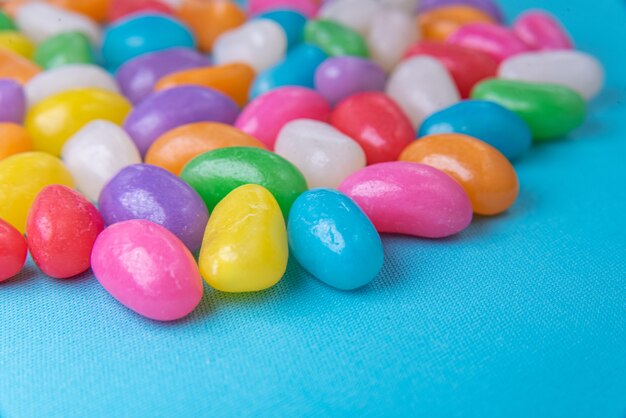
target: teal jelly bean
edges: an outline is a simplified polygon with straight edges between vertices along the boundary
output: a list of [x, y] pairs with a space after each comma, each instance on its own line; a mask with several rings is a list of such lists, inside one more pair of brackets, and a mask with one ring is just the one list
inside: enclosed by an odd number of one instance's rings
[[288, 44], [287, 48], [290, 49], [300, 44], [303, 39], [304, 28], [308, 19], [302, 14], [293, 10], [285, 9], [276, 9], [258, 15], [256, 18], [270, 19], [282, 27], [286, 35]]

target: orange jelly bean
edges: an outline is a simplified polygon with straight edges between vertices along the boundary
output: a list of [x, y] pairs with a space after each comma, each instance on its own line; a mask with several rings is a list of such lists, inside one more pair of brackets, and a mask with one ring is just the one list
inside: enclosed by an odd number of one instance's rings
[[0, 78], [7, 78], [12, 79], [21, 84], [25, 84], [29, 80], [40, 72], [42, 71], [38, 66], [25, 58], [17, 54], [6, 49], [0, 48]]
[[424, 40], [439, 41], [443, 42], [454, 32], [462, 26], [469, 23], [476, 23], [480, 22], [489, 23], [494, 22], [492, 17], [478, 9], [470, 6], [455, 5], [437, 8], [420, 14], [417, 19], [418, 25]]
[[26, 129], [17, 124], [11, 123], [0, 123], [0, 161], [12, 155], [33, 150], [32, 149], [32, 140]]
[[197, 39], [198, 44], [201, 50], [207, 52], [211, 51], [215, 40], [223, 33], [242, 25], [246, 20], [246, 14], [236, 5], [228, 0], [215, 0], [211, 1], [201, 0], [183, 0], [177, 12], [178, 16], [194, 33]]
[[104, 21], [107, 15], [109, 4], [109, 0], [48, 0], [47, 2], [74, 12], [82, 14], [98, 22]]
[[469, 196], [474, 212], [481, 215], [494, 215], [502, 212], [509, 208], [516, 200], [519, 190], [518, 178], [512, 164], [497, 149], [484, 142], [470, 136], [459, 134], [437, 134], [424, 137], [415, 141], [405, 148], [399, 160], [425, 164], [441, 170], [457, 180]]
[[232, 99], [240, 106], [244, 106], [248, 99], [250, 88], [255, 77], [255, 72], [249, 65], [241, 63], [231, 63], [217, 66], [194, 68], [167, 75], [159, 80], [155, 86], [155, 92], [169, 88], [187, 84], [198, 85], [216, 90], [228, 96]]
[[187, 162], [199, 155], [214, 149], [237, 146], [266, 148], [262, 142], [232, 126], [214, 122], [200, 122], [181, 126], [167, 132], [159, 137], [148, 150], [145, 160], [146, 163], [161, 167], [177, 175], [181, 172]]

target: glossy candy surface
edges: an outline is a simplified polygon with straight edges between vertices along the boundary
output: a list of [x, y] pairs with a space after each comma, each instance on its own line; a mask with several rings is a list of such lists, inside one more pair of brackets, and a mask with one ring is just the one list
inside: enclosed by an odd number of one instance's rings
[[67, 278], [75, 276], [89, 269], [91, 252], [97, 236], [104, 228], [104, 223], [101, 216], [96, 207], [78, 193], [65, 186], [59, 185], [51, 185], [44, 188], [37, 196], [28, 213], [26, 232], [29, 250], [34, 261], [44, 274], [54, 278]]
[[369, 53], [367, 45], [363, 37], [358, 33], [339, 23], [329, 20], [322, 19], [320, 20], [312, 20], [307, 23], [304, 30], [304, 41], [318, 46], [330, 56], [346, 55], [368, 57]]
[[131, 220], [110, 226], [96, 239], [91, 258], [92, 270], [100, 283], [115, 299], [130, 309], [147, 318], [162, 321], [169, 321], [179, 319], [189, 314], [200, 302], [203, 292], [202, 280], [193, 256], [180, 240], [165, 228], [145, 220]]
[[34, 52], [35, 47], [33, 43], [25, 36], [15, 31], [0, 31], [0, 48], [8, 49], [17, 54], [27, 59], [31, 59]]
[[215, 42], [223, 33], [236, 28], [245, 23], [246, 19], [246, 15], [237, 5], [230, 1], [224, 0], [205, 1], [203, 0], [182, 0], [176, 12], [178, 18], [193, 31], [197, 40], [199, 48], [203, 51], [211, 51]]
[[407, 162], [389, 162], [368, 166], [349, 177], [340, 185], [339, 190], [355, 201], [373, 223], [379, 232], [396, 233], [428, 238], [441, 238], [455, 234], [463, 230], [470, 224], [472, 217], [472, 206], [466, 192], [452, 177], [430, 166]]
[[161, 168], [147, 164], [136, 164], [124, 168], [107, 183], [100, 194], [98, 202], [103, 219], [107, 225], [133, 219], [143, 219], [151, 221], [164, 227], [174, 234], [192, 251], [199, 249], [202, 241], [202, 237], [208, 218], [207, 209], [199, 195], [189, 186], [176, 176]]
[[565, 50], [573, 48], [573, 43], [567, 33], [555, 18], [548, 13], [538, 10], [524, 13], [513, 23], [513, 31], [530, 49], [537, 50]]
[[288, 247], [285, 220], [275, 199], [269, 191], [259, 185], [249, 184], [233, 189], [215, 208], [207, 226], [199, 259], [200, 272], [207, 283], [216, 289], [227, 292], [247, 292], [264, 290], [276, 284], [282, 277], [286, 270], [288, 258]]
[[23, 267], [27, 256], [27, 244], [22, 234], [10, 224], [0, 218], [0, 283], [18, 274]]
[[417, 20], [420, 30], [424, 39], [430, 41], [443, 42], [459, 29], [464, 26], [471, 23], [492, 23], [494, 18], [480, 10], [473, 7], [461, 5], [451, 5], [431, 10], [418, 15]]
[[303, 14], [288, 8], [282, 9], [275, 9], [257, 15], [256, 18], [272, 20], [280, 26], [285, 33], [287, 41], [287, 49], [289, 50], [297, 46], [302, 42], [304, 29], [307, 19]]
[[289, 245], [292, 253], [305, 270], [328, 285], [344, 290], [351, 290], [365, 285], [374, 279], [383, 267], [384, 255], [381, 239], [372, 223], [358, 206], [349, 198], [342, 193], [332, 189], [316, 189], [303, 193], [296, 201], [289, 216], [288, 229]]
[[248, 10], [250, 15], [255, 15], [275, 9], [284, 8], [288, 8], [296, 11], [310, 18], [317, 14], [319, 7], [317, 0], [248, 0]]
[[46, 0], [50, 3], [63, 8], [88, 17], [93, 20], [99, 22], [103, 21], [106, 17], [107, 8], [109, 5], [110, 0]]
[[419, 7], [419, 12], [423, 13], [434, 9], [451, 6], [457, 6], [461, 5], [476, 8], [490, 15], [494, 20], [499, 22], [503, 20], [501, 11], [497, 4], [492, 0], [421, 0]]
[[107, 21], [113, 23], [121, 19], [136, 13], [150, 13], [152, 14], [157, 13], [167, 15], [173, 15], [173, 9], [165, 2], [158, 0], [109, 0]]
[[27, 59], [7, 49], [0, 48], [0, 78], [12, 79], [21, 84], [25, 84], [29, 80], [41, 71], [41, 70], [38, 66]]
[[447, 42], [484, 52], [493, 58], [499, 63], [509, 57], [529, 50], [528, 46], [521, 41], [512, 31], [507, 28], [495, 24], [483, 23], [475, 23], [463, 26], [447, 38]]
[[408, 47], [417, 41], [420, 35], [415, 25], [413, 15], [404, 11], [394, 8], [385, 8], [383, 7], [373, 18], [366, 40], [369, 52], [373, 60], [381, 66], [384, 70], [388, 72], [392, 70], [396, 64], [400, 61]]
[[25, 109], [25, 96], [22, 86], [16, 81], [9, 79], [0, 79], [0, 122], [4, 122], [21, 123], [24, 117]]
[[362, 92], [385, 91], [386, 76], [384, 71], [379, 65], [368, 59], [356, 57], [344, 56], [330, 57], [326, 60], [317, 68], [315, 76], [315, 89], [333, 105], [354, 94]]
[[50, 37], [38, 45], [34, 54], [34, 61], [44, 69], [49, 69], [59, 67], [70, 64], [92, 64], [94, 61], [94, 55], [90, 41], [86, 35], [80, 32], [63, 32]]
[[12, 123], [0, 123], [0, 161], [12, 155], [33, 150], [32, 149], [32, 141], [27, 131], [20, 125]]
[[367, 36], [370, 30], [374, 18], [381, 9], [381, 5], [379, 1], [375, 0], [335, 0], [324, 3], [320, 11], [319, 16], [321, 18], [339, 23], [346, 27], [351, 29], [363, 36]]

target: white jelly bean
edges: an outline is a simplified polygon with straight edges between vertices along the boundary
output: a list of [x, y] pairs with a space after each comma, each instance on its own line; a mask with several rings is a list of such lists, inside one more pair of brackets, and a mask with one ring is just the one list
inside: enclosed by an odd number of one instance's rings
[[567, 50], [532, 52], [515, 55], [507, 59], [500, 65], [498, 73], [500, 78], [532, 82], [561, 84], [579, 92], [584, 98], [589, 99], [595, 96], [602, 88], [604, 81], [604, 71], [602, 65], [595, 57], [579, 51]]
[[374, 61], [387, 71], [391, 71], [396, 64], [400, 61], [409, 46], [415, 43], [418, 39], [418, 35], [417, 26], [413, 15], [396, 8], [384, 8], [373, 18], [367, 38], [368, 47]]
[[367, 35], [370, 29], [372, 20], [381, 8], [381, 6], [376, 0], [338, 0], [325, 4], [321, 9], [319, 13], [320, 17], [340, 23], [364, 36]]
[[275, 146], [275, 152], [291, 162], [303, 173], [310, 188], [323, 187], [335, 188], [348, 176], [364, 167], [366, 162], [364, 151], [356, 142], [333, 127], [325, 123], [308, 119], [300, 119], [288, 123], [280, 131]]
[[402, 9], [407, 12], [414, 14], [416, 11], [421, 0], [379, 0], [377, 1], [387, 7], [392, 6]]
[[395, 68], [390, 77], [385, 91], [397, 102], [411, 120], [416, 129], [426, 117], [435, 112], [456, 103], [460, 100], [459, 93], [451, 77], [445, 67], [436, 59], [426, 56], [418, 56], [402, 62]]
[[81, 32], [87, 36], [94, 45], [100, 45], [101, 33], [99, 26], [94, 21], [83, 15], [52, 5], [42, 2], [32, 2], [26, 3], [19, 8], [15, 17], [15, 22], [20, 31], [29, 38], [37, 43], [41, 42], [50, 37], [61, 33], [73, 31]]
[[124, 167], [141, 162], [141, 157], [134, 143], [127, 133], [120, 127], [112, 122], [101, 120], [95, 120], [86, 125], [69, 139], [65, 144], [62, 151], [62, 157], [65, 164], [75, 179], [77, 187], [85, 196], [93, 201], [97, 201], [100, 193], [106, 183], [118, 173]]
[[272, 21], [263, 19], [249, 21], [249, 22], [220, 36], [214, 44], [213, 55], [216, 64], [221, 64], [233, 62], [242, 62], [249, 65], [259, 72], [277, 63], [284, 57], [287, 44], [285, 32], [279, 25]]

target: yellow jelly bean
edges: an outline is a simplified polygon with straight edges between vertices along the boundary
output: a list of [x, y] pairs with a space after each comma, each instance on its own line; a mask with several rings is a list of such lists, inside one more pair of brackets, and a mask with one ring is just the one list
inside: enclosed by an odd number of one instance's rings
[[86, 124], [96, 119], [108, 120], [120, 126], [131, 109], [130, 103], [121, 95], [106, 90], [95, 88], [81, 88], [66, 91], [46, 98], [31, 108], [27, 115], [25, 125], [33, 140], [33, 145], [35, 150], [43, 151], [58, 156], [65, 142]]
[[30, 59], [32, 58], [35, 48], [34, 44], [26, 37], [18, 32], [12, 31], [2, 31], [0, 34], [0, 48], [4, 48], [10, 50], [15, 53], [25, 58]]
[[240, 292], [257, 291], [269, 288], [278, 282], [286, 271], [288, 257], [288, 251], [286, 227], [279, 205], [271, 193], [260, 185], [247, 184], [239, 187], [232, 191], [217, 205], [212, 213], [206, 229], [199, 258], [199, 265], [201, 274], [207, 283], [216, 289], [227, 292]]
[[70, 173], [59, 159], [48, 154], [40, 152], [25, 152], [8, 157], [0, 162], [0, 218], [5, 220], [23, 233], [25, 228], [28, 211], [38, 193], [46, 186], [53, 184], [60, 184], [70, 187], [74, 187], [74, 182]]

